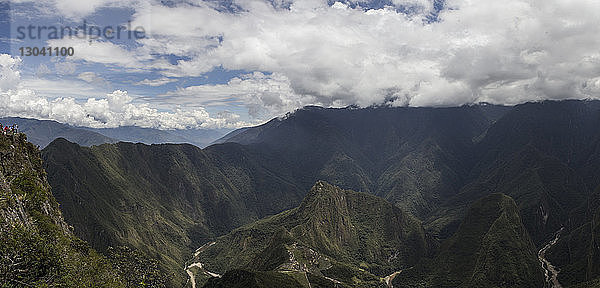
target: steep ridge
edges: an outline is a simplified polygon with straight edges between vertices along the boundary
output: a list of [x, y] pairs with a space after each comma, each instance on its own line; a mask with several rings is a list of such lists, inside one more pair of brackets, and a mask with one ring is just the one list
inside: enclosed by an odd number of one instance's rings
[[[422, 227], [419, 221], [381, 198], [363, 193], [341, 189], [319, 180], [298, 207], [241, 227], [218, 239], [195, 256], [196, 261], [201, 262], [206, 270], [227, 275], [225, 272], [236, 269], [244, 269], [254, 271], [277, 271], [287, 275], [304, 275], [309, 283], [322, 281], [331, 285], [335, 282], [358, 287], [377, 287], [383, 283], [383, 277], [393, 272], [415, 264], [428, 252], [428, 244]], [[203, 273], [198, 273], [198, 282], [202, 282]], [[218, 281], [216, 282], [206, 286], [213, 287]]]
[[[528, 145], [506, 159], [498, 160], [490, 170], [485, 172], [476, 180], [463, 187], [460, 193], [453, 197], [439, 210], [431, 218], [426, 224], [433, 232], [452, 221], [458, 222], [464, 213], [466, 207], [476, 199], [490, 193], [503, 193], [512, 197], [517, 203], [525, 225], [536, 245], [540, 245], [553, 235], [555, 231], [561, 228], [567, 220], [571, 211], [584, 203], [588, 190], [581, 176], [574, 170], [554, 157], [543, 154], [534, 147]], [[444, 234], [441, 230], [438, 234]]]
[[494, 193], [481, 199], [472, 204], [467, 214], [454, 235], [443, 243], [437, 256], [431, 261], [424, 261], [413, 269], [409, 269], [396, 276], [393, 282], [394, 287], [544, 287], [544, 276], [537, 255], [535, 247], [521, 221], [516, 203], [507, 195]]
[[[130, 244], [151, 257], [159, 259], [165, 269], [169, 269], [181, 283], [187, 275], [179, 269], [192, 251], [206, 242], [239, 226], [298, 205], [305, 193], [315, 181], [322, 179], [351, 188], [384, 196], [415, 215], [427, 214], [438, 206], [443, 193], [453, 194], [460, 186], [463, 166], [457, 159], [466, 155], [462, 149], [487, 127], [489, 120], [478, 107], [437, 108], [330, 109], [308, 108], [293, 114], [286, 120], [272, 122], [282, 126], [267, 133], [268, 143], [243, 145], [232, 143], [214, 145], [202, 150], [190, 145], [146, 145], [122, 143], [86, 148], [58, 139], [43, 150], [43, 155], [56, 196], [63, 207], [65, 217], [75, 228], [75, 233], [101, 252], [109, 246]], [[421, 159], [433, 163], [423, 170], [415, 170]], [[395, 165], [400, 160], [400, 167], [388, 169], [387, 165]]]
[[381, 196], [421, 219], [427, 219], [427, 228], [441, 239], [446, 239], [454, 232], [472, 202], [490, 193], [504, 193], [514, 198], [524, 218], [525, 225], [537, 246], [543, 244], [561, 227], [571, 211], [583, 203], [593, 187], [599, 186], [595, 171], [600, 168], [600, 135], [594, 127], [600, 126], [600, 101], [546, 101], [537, 103], [528, 103], [509, 108], [490, 105], [441, 109], [421, 108], [328, 109], [309, 107], [257, 127], [231, 133], [224, 141], [244, 143], [255, 149], [263, 149], [298, 168], [287, 169], [294, 175], [299, 186], [303, 187], [318, 179], [323, 179], [340, 186]]

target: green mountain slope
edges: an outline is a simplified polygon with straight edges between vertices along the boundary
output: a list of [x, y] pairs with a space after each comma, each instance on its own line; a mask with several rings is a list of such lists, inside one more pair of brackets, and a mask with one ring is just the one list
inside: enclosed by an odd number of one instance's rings
[[292, 171], [299, 186], [307, 190], [317, 181], [321, 179], [348, 189], [371, 193], [385, 198], [417, 216], [425, 216], [437, 208], [443, 199], [456, 193], [464, 183], [473, 156], [469, 153], [473, 145], [473, 139], [484, 133], [492, 122], [486, 110], [479, 106], [448, 108], [420, 108], [404, 107], [390, 108], [384, 107], [360, 109], [327, 109], [316, 107], [306, 107], [284, 117], [275, 119], [261, 126], [236, 131], [225, 137], [222, 141], [241, 143], [267, 154], [275, 155], [288, 164], [288, 170]]
[[[308, 287], [308, 277], [305, 279], [284, 273], [280, 273], [271, 271], [262, 272], [239, 270], [228, 271], [223, 277], [209, 279], [207, 283], [202, 287], [207, 288], [266, 288], [270, 287], [289, 288], [303, 288]], [[319, 287], [321, 286], [309, 286], [311, 287]]]
[[480, 175], [478, 179], [463, 187], [460, 193], [453, 197], [439, 210], [431, 216], [427, 226], [434, 231], [452, 221], [457, 222], [464, 214], [466, 207], [475, 200], [490, 193], [503, 193], [511, 197], [516, 201], [525, 226], [535, 243], [539, 246], [558, 230], [568, 218], [570, 212], [584, 202], [588, 191], [582, 177], [574, 170], [554, 157], [542, 154], [539, 150], [531, 146], [527, 146], [506, 159], [498, 160], [493, 167]]
[[62, 205], [65, 218], [74, 228], [76, 234], [103, 253], [110, 246], [127, 245], [138, 249], [148, 256], [159, 260], [163, 268], [171, 273], [175, 283], [181, 286], [187, 277], [181, 268], [193, 250], [206, 241], [256, 219], [293, 207], [301, 199], [300, 192], [293, 186], [262, 167], [260, 162], [254, 160], [252, 155], [246, 154], [240, 145], [229, 144], [226, 156], [209, 153], [191, 145], [152, 145], [124, 143], [96, 146], [89, 148], [80, 146], [58, 138], [46, 148], [43, 153], [49, 180], [53, 185], [55, 196]]
[[394, 287], [544, 287], [544, 278], [540, 262], [538, 261], [535, 247], [521, 221], [517, 207], [512, 198], [502, 194], [492, 194], [477, 201], [471, 205], [469, 211], [454, 235], [442, 244], [439, 254], [431, 261], [425, 261], [415, 268], [402, 273], [394, 278]]
[[[329, 283], [340, 282], [347, 286], [368, 287], [378, 287], [382, 282], [381, 278], [396, 271], [415, 264], [428, 252], [428, 245], [423, 229], [419, 221], [381, 198], [367, 194], [339, 188], [322, 181], [315, 184], [299, 207], [278, 214], [239, 228], [209, 244], [197, 252], [194, 262], [202, 263], [203, 270], [221, 274], [233, 269], [244, 269], [264, 271], [279, 271], [283, 273], [309, 274], [316, 279], [329, 279]], [[196, 273], [199, 282], [205, 274], [202, 269]]]
[[441, 238], [447, 238], [452, 233], [472, 202], [490, 193], [503, 193], [510, 196], [516, 201], [525, 225], [535, 244], [540, 248], [553, 237], [554, 233], [568, 221], [571, 212], [584, 203], [594, 187], [598, 186], [597, 172], [598, 146], [600, 135], [595, 127], [600, 126], [600, 101], [547, 101], [538, 103], [529, 103], [517, 106], [488, 128], [484, 136], [472, 148], [477, 160], [469, 171], [470, 179], [456, 195], [447, 198], [439, 210], [431, 214], [425, 225]]

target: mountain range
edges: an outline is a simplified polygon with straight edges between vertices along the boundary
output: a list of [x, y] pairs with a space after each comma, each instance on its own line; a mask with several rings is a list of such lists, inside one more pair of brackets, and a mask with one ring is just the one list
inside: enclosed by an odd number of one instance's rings
[[121, 141], [150, 144], [171, 143], [186, 143], [195, 145], [202, 148], [207, 146], [216, 139], [226, 134], [231, 129], [182, 129], [162, 130], [151, 128], [145, 128], [133, 126], [127, 126], [112, 128], [94, 128], [73, 126], [50, 120], [42, 120], [14, 117], [5, 117], [0, 119], [0, 123], [7, 125], [17, 124], [22, 132], [26, 133], [30, 142], [43, 148], [55, 139], [59, 138], [63, 138], [83, 146], [89, 146], [98, 145], [106, 143], [115, 143]]
[[258, 126], [233, 131], [204, 149], [188, 144], [105, 143], [88, 147], [60, 137], [40, 151], [47, 178], [66, 223], [73, 226], [73, 236], [85, 240], [100, 257], [109, 257], [116, 247], [157, 263], [157, 269], [169, 280], [168, 287], [438, 287], [551, 287], [555, 281], [567, 287], [592, 287], [600, 285], [598, 227], [600, 200], [600, 101], [569, 100], [528, 103], [510, 107], [485, 104], [443, 108], [414, 107], [326, 108], [309, 106]]

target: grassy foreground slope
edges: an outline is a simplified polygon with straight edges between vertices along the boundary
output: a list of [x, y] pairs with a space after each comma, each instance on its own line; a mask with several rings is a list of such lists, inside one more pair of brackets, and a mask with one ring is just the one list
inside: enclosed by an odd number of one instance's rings
[[[9, 133], [9, 135], [0, 134], [0, 155], [1, 159], [0, 182], [0, 287], [131, 287], [143, 282], [154, 287], [164, 287], [164, 279], [156, 269], [152, 271], [153, 263], [144, 257], [136, 257], [133, 251], [114, 250], [109, 258], [100, 255], [85, 242], [74, 236], [69, 225], [64, 221], [58, 205], [48, 184], [39, 151], [35, 146], [27, 141], [25, 134], [19, 133]], [[112, 260], [123, 259], [120, 263]]]

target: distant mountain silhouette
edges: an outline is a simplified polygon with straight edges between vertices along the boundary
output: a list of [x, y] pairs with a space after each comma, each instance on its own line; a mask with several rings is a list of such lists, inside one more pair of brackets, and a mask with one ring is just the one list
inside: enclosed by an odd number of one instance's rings
[[58, 138], [63, 138], [83, 146], [89, 146], [98, 145], [106, 143], [115, 143], [120, 141], [127, 142], [151, 144], [174, 143], [188, 143], [203, 148], [207, 146], [216, 139], [226, 134], [231, 129], [199, 129], [163, 130], [130, 126], [111, 128], [100, 128], [78, 127], [49, 120], [42, 120], [14, 117], [5, 117], [0, 119], [0, 123], [9, 126], [15, 124], [19, 125], [19, 130], [28, 136], [28, 140], [42, 148], [46, 147], [49, 143]]
[[98, 145], [106, 143], [116, 143], [118, 140], [93, 131], [75, 127], [65, 124], [59, 123], [55, 121], [30, 119], [14, 117], [6, 117], [4, 118], [0, 118], [0, 124], [11, 126], [9, 125], [17, 124], [20, 131], [26, 134], [30, 142], [43, 148], [45, 147], [56, 138], [64, 138], [83, 146], [87, 146]]

